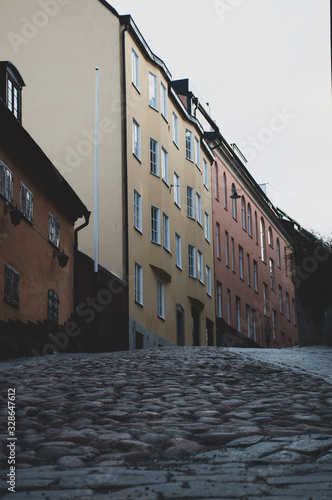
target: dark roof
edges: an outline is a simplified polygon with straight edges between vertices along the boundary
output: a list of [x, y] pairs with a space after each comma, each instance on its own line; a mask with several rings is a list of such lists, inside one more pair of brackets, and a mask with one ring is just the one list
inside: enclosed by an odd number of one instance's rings
[[40, 187], [48, 197], [66, 216], [73, 223], [79, 218], [84, 217], [88, 217], [88, 210], [78, 196], [38, 145], [9, 110], [1, 98], [0, 100], [0, 128], [2, 132], [0, 135], [0, 144], [10, 158], [24, 171], [38, 183]]

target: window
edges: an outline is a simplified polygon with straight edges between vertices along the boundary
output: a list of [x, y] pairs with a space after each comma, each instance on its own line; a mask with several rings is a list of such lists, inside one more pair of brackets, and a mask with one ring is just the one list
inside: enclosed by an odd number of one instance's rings
[[231, 303], [230, 305], [231, 297], [231, 293], [229, 289], [227, 289], [227, 321], [230, 326], [231, 322], [231, 309], [230, 311]]
[[206, 160], [204, 158], [203, 161], [203, 170], [204, 184], [205, 188], [209, 189], [208, 174], [208, 164]]
[[165, 319], [165, 313], [164, 294], [164, 283], [158, 280], [157, 283], [157, 313], [159, 318], [164, 319]]
[[210, 228], [209, 215], [206, 211], [205, 214], [205, 238], [209, 243], [210, 241]]
[[49, 290], [48, 293], [48, 321], [50, 325], [54, 326], [58, 326], [58, 315], [59, 301], [58, 296], [54, 290]]
[[167, 89], [164, 83], [162, 81], [161, 84], [161, 113], [163, 117], [167, 120], [168, 113], [167, 110]]
[[154, 206], [151, 206], [151, 241], [156, 244], [160, 244], [160, 209]]
[[11, 204], [13, 200], [13, 175], [12, 173], [4, 163], [0, 160], [0, 194], [4, 196]]
[[247, 330], [247, 334], [250, 339], [250, 306], [248, 305], [246, 305], [246, 318]]
[[170, 221], [168, 215], [165, 213], [163, 213], [163, 245], [166, 250], [170, 251]]
[[220, 227], [219, 223], [216, 223], [216, 246], [217, 258], [220, 259]]
[[186, 149], [186, 158], [191, 161], [193, 161], [193, 134], [190, 130], [186, 129], [185, 131]]
[[228, 237], [228, 233], [229, 232], [225, 231], [225, 256], [226, 266], [229, 266], [229, 246]]
[[257, 216], [257, 212], [255, 211], [254, 219], [255, 231], [255, 241], [257, 245], [258, 243], [258, 233]]
[[196, 251], [195, 247], [189, 244], [188, 247], [188, 264], [189, 276], [195, 278], [196, 278]]
[[277, 334], [276, 317], [276, 311], [274, 310], [272, 310], [272, 337], [274, 342], [277, 342]]
[[265, 237], [265, 226], [263, 218], [261, 218], [260, 221], [260, 238], [261, 254], [261, 258], [264, 263], [266, 260], [266, 256]]
[[292, 308], [293, 320], [293, 324], [296, 325], [296, 314], [295, 305], [295, 301], [296, 300], [292, 299]]
[[258, 284], [257, 267], [257, 262], [255, 261], [253, 261], [253, 265], [254, 279], [254, 288], [255, 292], [258, 292]]
[[[232, 200], [232, 215], [235, 220], [237, 220], [237, 201], [234, 197]], [[232, 185], [232, 195], [235, 194], [236, 190], [234, 183]]]
[[271, 227], [269, 227], [268, 232], [268, 245], [273, 248], [273, 235]]
[[176, 172], [174, 172], [174, 203], [180, 208], [181, 205], [180, 200], [180, 178]]
[[253, 337], [254, 341], [256, 341], [256, 312], [253, 308], [252, 311], [252, 321]]
[[280, 269], [281, 266], [280, 253], [280, 244], [279, 239], [278, 237], [276, 241], [277, 257], [277, 265]]
[[248, 234], [250, 236], [252, 236], [252, 231], [251, 214], [251, 207], [249, 203], [248, 202], [247, 209], [247, 216]]
[[59, 247], [60, 243], [60, 224], [58, 220], [49, 212], [49, 241], [55, 245], [57, 247]]
[[234, 238], [231, 238], [231, 253], [232, 267], [232, 271], [235, 272], [235, 255], [234, 242]]
[[23, 215], [25, 217], [30, 221], [32, 222], [33, 216], [33, 195], [31, 191], [21, 182], [20, 201], [21, 208], [20, 206], [20, 208]]
[[201, 169], [200, 162], [200, 142], [198, 138], [196, 136], [195, 138], [195, 163], [198, 168]]
[[187, 216], [190, 218], [194, 219], [195, 217], [194, 197], [194, 189], [189, 186], [187, 186]]
[[263, 283], [263, 292], [264, 310], [264, 314], [267, 315], [268, 315], [268, 287], [266, 283]]
[[245, 199], [243, 196], [241, 202], [242, 220], [242, 226], [243, 230], [246, 230], [246, 212]]
[[227, 211], [227, 181], [226, 174], [224, 171], [223, 176], [223, 189], [224, 203], [224, 207]]
[[274, 266], [274, 262], [271, 258], [269, 261], [270, 276], [271, 280], [271, 289], [274, 290], [275, 284], [275, 277]]
[[182, 246], [181, 237], [179, 234], [175, 233], [175, 241], [176, 259], [176, 266], [182, 269]]
[[211, 275], [211, 269], [207, 264], [206, 269], [206, 276], [207, 290], [207, 294], [210, 296], [212, 296], [212, 292]]
[[133, 84], [136, 88], [138, 91], [140, 88], [140, 76], [139, 57], [138, 55], [133, 48], [132, 49], [132, 82]]
[[282, 315], [283, 313], [283, 305], [282, 292], [282, 288], [283, 287], [279, 286], [279, 310]]
[[141, 158], [141, 132], [139, 123], [134, 119], [133, 120], [133, 153], [139, 161]]
[[8, 76], [7, 77], [7, 105], [8, 109], [12, 112], [17, 119], [19, 119], [19, 104], [20, 92], [18, 88], [15, 84], [13, 80]]
[[240, 245], [239, 248], [239, 267], [240, 279], [244, 280], [243, 279], [243, 249]]
[[196, 217], [197, 221], [201, 226], [202, 224], [202, 214], [201, 201], [201, 197], [199, 193], [197, 191], [196, 193]]
[[215, 199], [219, 200], [219, 194], [218, 177], [218, 166], [216, 162], [215, 161], [214, 168], [214, 174], [215, 192]]
[[169, 184], [169, 176], [168, 157], [168, 153], [164, 147], [161, 148], [162, 168], [162, 177], [163, 181], [167, 184], [167, 187]]
[[251, 286], [251, 281], [250, 264], [250, 256], [248, 252], [247, 254], [247, 278], [248, 286]]
[[290, 294], [286, 293], [286, 308], [287, 320], [290, 320], [290, 316], [289, 303], [289, 295]]
[[158, 110], [158, 80], [157, 76], [150, 72], [149, 73], [149, 102], [150, 106], [157, 110]]
[[19, 273], [13, 268], [7, 264], [5, 264], [5, 276], [4, 299], [13, 305], [18, 306], [19, 304]]
[[204, 282], [204, 277], [203, 260], [203, 256], [202, 252], [198, 250], [197, 254], [198, 258], [197, 262], [198, 272], [198, 278], [203, 284]]
[[219, 319], [222, 315], [222, 286], [220, 282], [217, 282], [217, 317], [219, 317]]
[[240, 299], [237, 295], [236, 298], [236, 326], [238, 331], [241, 332], [241, 308]]
[[136, 303], [143, 305], [143, 269], [141, 265], [136, 262], [135, 263], [135, 299]]
[[134, 191], [134, 226], [138, 231], [142, 232], [142, 197], [135, 189]]
[[150, 138], [150, 173], [159, 177], [160, 173], [159, 172], [159, 145], [158, 141], [157, 141], [152, 138]]
[[178, 117], [173, 111], [173, 140], [174, 144], [178, 147], [179, 145], [179, 130]]

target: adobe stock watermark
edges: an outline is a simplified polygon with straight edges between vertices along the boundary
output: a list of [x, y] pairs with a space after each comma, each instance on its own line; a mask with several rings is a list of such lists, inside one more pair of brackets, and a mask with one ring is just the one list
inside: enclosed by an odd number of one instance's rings
[[47, 25], [50, 19], [56, 17], [60, 10], [60, 6], [69, 4], [69, 0], [39, 0], [38, 5], [42, 8], [34, 13], [31, 18], [23, 17], [21, 20], [20, 33], [9, 32], [7, 36], [15, 52], [18, 53], [21, 46], [29, 43], [39, 32], [43, 28]]
[[72, 172], [76, 168], [80, 166], [83, 160], [89, 156], [94, 152], [96, 141], [99, 146], [103, 140], [105, 135], [110, 134], [115, 130], [115, 126], [110, 118], [103, 118], [99, 123], [98, 131], [95, 129], [90, 130], [84, 129], [81, 134], [82, 137], [75, 146], [67, 145], [65, 149], [64, 163], [54, 161], [54, 166], [59, 170], [61, 174]]
[[233, 13], [235, 9], [243, 3], [243, 0], [214, 0], [213, 5], [216, 12], [218, 16], [221, 21], [224, 21], [225, 17], [226, 16], [230, 13]]
[[251, 136], [245, 141], [239, 144], [240, 149], [248, 161], [253, 161], [259, 152], [262, 152], [268, 145], [272, 143], [276, 136], [284, 131], [296, 117], [296, 115], [289, 113], [285, 107], [281, 110], [274, 108], [273, 111], [273, 115], [270, 120], [268, 126], [261, 129], [256, 136]]

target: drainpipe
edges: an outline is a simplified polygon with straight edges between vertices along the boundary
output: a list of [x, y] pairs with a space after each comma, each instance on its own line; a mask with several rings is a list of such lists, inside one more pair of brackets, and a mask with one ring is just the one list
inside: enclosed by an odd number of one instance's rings
[[122, 32], [122, 43], [123, 87], [123, 146], [124, 150], [123, 159], [123, 178], [124, 186], [123, 184], [124, 207], [124, 238], [125, 252], [124, 254], [125, 278], [128, 284], [127, 293], [127, 325], [128, 345], [128, 349], [130, 348], [129, 333], [129, 235], [128, 202], [128, 154], [127, 149], [128, 145], [127, 128], [127, 109], [126, 68], [126, 51], [125, 34], [130, 25], [126, 24]]
[[89, 221], [91, 213], [90, 211], [86, 211], [88, 212], [84, 213], [85, 222], [74, 230], [74, 310], [76, 313], [76, 308], [78, 304], [78, 232], [84, 228], [89, 224]]

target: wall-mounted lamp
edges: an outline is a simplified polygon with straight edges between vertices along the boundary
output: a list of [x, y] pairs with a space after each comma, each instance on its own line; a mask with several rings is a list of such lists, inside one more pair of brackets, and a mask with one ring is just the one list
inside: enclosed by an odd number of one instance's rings
[[20, 224], [21, 220], [22, 220], [23, 216], [22, 212], [19, 210], [17, 205], [16, 204], [16, 208], [12, 208], [12, 205], [8, 202], [7, 201], [5, 205], [5, 209], [4, 213], [7, 214], [9, 211], [11, 222], [15, 227]]
[[57, 257], [58, 258], [58, 262], [61, 268], [63, 268], [67, 265], [69, 258], [64, 252], [64, 250], [62, 251], [63, 252], [54, 250], [53, 253], [53, 258]]
[[236, 200], [241, 198], [242, 197], [238, 194], [236, 189], [234, 189], [232, 195], [230, 197], [231, 199]]

